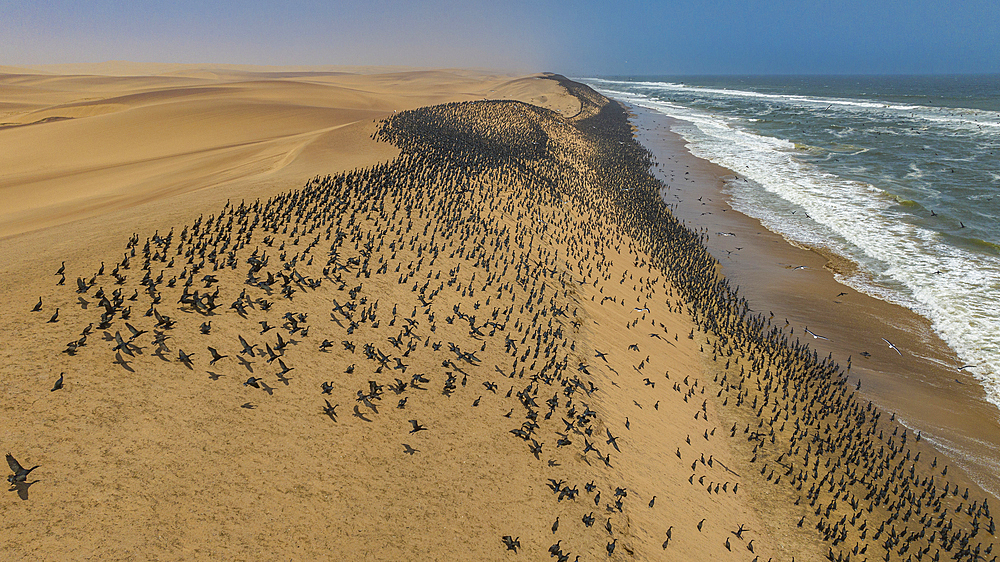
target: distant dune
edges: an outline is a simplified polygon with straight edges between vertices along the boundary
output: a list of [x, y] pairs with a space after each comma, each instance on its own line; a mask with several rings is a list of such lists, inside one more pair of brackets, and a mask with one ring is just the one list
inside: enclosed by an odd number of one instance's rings
[[46, 74], [0, 74], [0, 193], [5, 203], [0, 213], [0, 236], [7, 236], [183, 193], [239, 182], [242, 186], [264, 183], [300, 184], [319, 171], [369, 165], [394, 155], [392, 147], [365, 142], [376, 120], [392, 112], [443, 102], [490, 98], [516, 98], [573, 112], [574, 101], [558, 94], [551, 81], [455, 70], [397, 71], [387, 73], [375, 68], [328, 70], [224, 66], [112, 63], [93, 65], [62, 65], [42, 68]]

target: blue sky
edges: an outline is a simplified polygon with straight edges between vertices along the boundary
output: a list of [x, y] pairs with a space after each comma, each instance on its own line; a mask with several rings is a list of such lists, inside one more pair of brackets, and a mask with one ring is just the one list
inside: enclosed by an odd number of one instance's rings
[[284, 2], [187, 0], [159, 3], [114, 0], [41, 2], [0, 0], [0, 65], [37, 64], [117, 60], [265, 64], [358, 64], [485, 67], [523, 71], [554, 71], [575, 76], [619, 74], [831, 74], [1000, 72], [1000, 0], [829, 1], [825, 0], [665, 1], [661, 2], [569, 0], [530, 2], [519, 0], [453, 0], [342, 2], [291, 0]]

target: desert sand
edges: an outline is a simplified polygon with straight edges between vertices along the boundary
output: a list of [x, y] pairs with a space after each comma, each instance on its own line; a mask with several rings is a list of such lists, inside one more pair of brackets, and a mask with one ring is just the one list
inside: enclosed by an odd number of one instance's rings
[[660, 198], [663, 185], [649, 173], [649, 154], [634, 140], [624, 108], [561, 76], [499, 76], [479, 72], [212, 68], [118, 68], [97, 75], [35, 70], [3, 75], [2, 280], [3, 447], [31, 472], [8, 491], [0, 547], [6, 559], [218, 559], [507, 560], [514, 559], [813, 560], [991, 557], [993, 526], [987, 502], [928, 445], [856, 393], [840, 366], [797, 345], [731, 290], [699, 235], [683, 227]]

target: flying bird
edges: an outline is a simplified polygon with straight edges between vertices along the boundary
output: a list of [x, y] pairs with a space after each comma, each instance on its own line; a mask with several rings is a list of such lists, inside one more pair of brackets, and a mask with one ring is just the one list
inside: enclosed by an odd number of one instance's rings
[[13, 474], [9, 475], [7, 479], [12, 485], [15, 485], [26, 481], [27, 477], [30, 473], [32, 471], [39, 467], [41, 465], [37, 465], [29, 469], [23, 468], [15, 458], [10, 453], [6, 453], [6, 460]]
[[330, 417], [333, 421], [337, 421], [336, 416], [336, 411], [337, 405], [331, 405], [329, 401], [325, 399], [325, 405], [323, 411], [324, 414]]
[[901, 353], [895, 345], [888, 340], [884, 338], [881, 338], [888, 346], [891, 350], [892, 349], [897, 352], [901, 357]]
[[222, 355], [214, 348], [208, 345], [208, 349], [212, 355], [212, 360], [210, 361], [210, 365], [214, 365], [217, 361], [228, 357], [228, 355]]
[[806, 327], [805, 332], [810, 335], [815, 339], [820, 339], [829, 341], [829, 338], [817, 334], [813, 332]]

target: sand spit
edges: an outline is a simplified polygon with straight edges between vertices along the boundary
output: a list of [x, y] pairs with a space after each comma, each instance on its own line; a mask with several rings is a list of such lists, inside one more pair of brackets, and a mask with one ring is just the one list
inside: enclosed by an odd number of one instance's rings
[[[991, 556], [994, 529], [987, 502], [967, 495], [922, 442], [854, 393], [837, 365], [789, 339], [732, 292], [699, 238], [671, 216], [649, 171], [649, 155], [633, 140], [623, 107], [556, 75], [543, 93], [575, 111], [554, 111], [519, 101], [482, 100], [406, 110], [372, 124], [371, 135], [399, 156], [347, 172], [315, 177], [291, 192], [206, 205], [169, 226], [165, 210], [150, 225], [133, 220], [134, 233], [9, 273], [3, 310], [3, 445], [32, 473], [7, 494], [0, 548], [9, 559], [321, 559], [333, 556], [367, 560], [656, 559], [672, 560], [969, 559]], [[20, 248], [45, 239], [43, 231], [4, 241]], [[163, 200], [197, 202], [198, 193]]]

